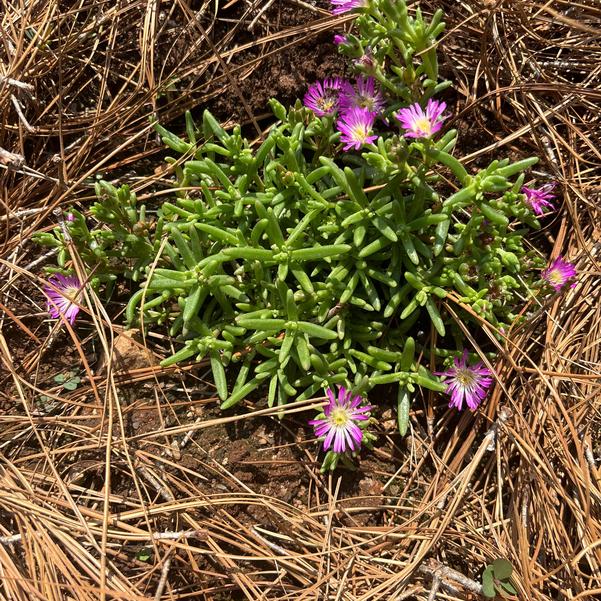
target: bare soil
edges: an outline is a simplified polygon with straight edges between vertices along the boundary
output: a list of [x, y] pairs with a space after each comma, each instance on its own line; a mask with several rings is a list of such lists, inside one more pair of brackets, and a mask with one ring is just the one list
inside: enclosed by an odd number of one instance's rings
[[[540, 311], [536, 320], [499, 349], [498, 385], [478, 414], [448, 412], [444, 397], [429, 394], [413, 403], [410, 435], [402, 440], [397, 433], [391, 393], [385, 389], [373, 392], [378, 437], [373, 450], [362, 450], [356, 470], [319, 474], [320, 449], [307, 422], [314, 410], [278, 416], [251, 416], [267, 406], [263, 393], [232, 410], [221, 412], [205, 365], [160, 371], [157, 363], [171, 351], [165, 331], [143, 340], [122, 331], [123, 297], [103, 303], [111, 321], [98, 331], [89, 316], [80, 315], [73, 333], [48, 320], [39, 278], [44, 262], [29, 267], [42, 253], [29, 239], [33, 231], [53, 227], [52, 207], [90, 206], [94, 176], [152, 191], [165, 149], [151, 132], [140, 133], [152, 116], [177, 133], [183, 131], [183, 111], [209, 109], [225, 124], [242, 121], [250, 137], [255, 135], [251, 116], [264, 129], [270, 124], [266, 103], [272, 95], [285, 104], [301, 97], [314, 80], [346, 72], [331, 40], [345, 25], [322, 25], [330, 3], [277, 0], [260, 16], [257, 2], [162, 2], [155, 16], [150, 3], [61, 3], [61, 18], [49, 17], [48, 0], [33, 0], [26, 15], [21, 3], [6, 2], [0, 60], [9, 65], [5, 72], [34, 86], [35, 96], [17, 92], [24, 114], [38, 130], [28, 133], [5, 86], [0, 85], [0, 147], [24, 155], [29, 172], [7, 167], [0, 172], [2, 246], [0, 320], [0, 445], [0, 599], [192, 599], [429, 599], [440, 582], [449, 599], [474, 599], [478, 596], [447, 576], [450, 567], [477, 585], [485, 566], [501, 556], [511, 560], [521, 600], [587, 599], [599, 590], [600, 489], [599, 350], [599, 208], [601, 200], [599, 142], [599, 10], [595, 3], [443, 2], [449, 26], [441, 47], [443, 75], [456, 83], [443, 97], [456, 117], [449, 125], [460, 131], [461, 154], [474, 154], [466, 167], [474, 171], [498, 157], [541, 156], [540, 172], [560, 181], [559, 208], [532, 243], [578, 262], [579, 286]], [[69, 391], [54, 378], [74, 372], [82, 381]], [[109, 362], [102, 347], [109, 332], [115, 337], [115, 357]], [[498, 424], [494, 452], [486, 452], [485, 432]], [[45, 33], [40, 44], [26, 46], [35, 31]], [[422, 7], [431, 13], [440, 3], [423, 1]]]

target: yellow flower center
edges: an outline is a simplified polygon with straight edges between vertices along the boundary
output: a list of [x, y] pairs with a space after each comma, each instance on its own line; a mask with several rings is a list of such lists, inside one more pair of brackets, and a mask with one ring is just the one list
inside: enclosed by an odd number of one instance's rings
[[548, 275], [548, 279], [550, 283], [559, 284], [563, 284], [564, 279], [562, 275], [559, 270], [553, 269]]
[[349, 418], [348, 413], [345, 408], [337, 407], [331, 412], [330, 416], [330, 420], [333, 425], [339, 427], [345, 426], [349, 422]]
[[358, 106], [362, 108], [366, 108], [373, 112], [374, 110], [375, 112], [375, 105], [374, 100], [372, 97], [366, 96], [358, 96], [357, 102]]
[[416, 119], [414, 129], [417, 131], [422, 132], [428, 135], [432, 134], [432, 125], [429, 119], [425, 117], [421, 117], [423, 118]]
[[316, 100], [317, 106], [324, 112], [330, 112], [335, 108], [337, 100], [336, 98], [330, 95], [324, 95]]
[[364, 143], [368, 135], [368, 129], [363, 125], [355, 125], [352, 129], [353, 135], [353, 139], [360, 141]]
[[79, 290], [77, 287], [72, 286], [68, 286], [63, 289], [63, 296], [69, 300], [74, 299], [77, 297]]

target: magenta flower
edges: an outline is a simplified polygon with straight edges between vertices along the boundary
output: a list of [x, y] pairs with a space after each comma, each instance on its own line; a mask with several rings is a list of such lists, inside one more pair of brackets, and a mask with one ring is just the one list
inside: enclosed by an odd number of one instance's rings
[[540, 189], [529, 188], [525, 186], [521, 187], [521, 191], [525, 196], [525, 201], [535, 214], [540, 216], [544, 214], [546, 206], [551, 210], [555, 208], [553, 204], [548, 201], [556, 196], [550, 192], [555, 188], [555, 183], [544, 184]]
[[339, 105], [339, 94], [342, 84], [342, 79], [337, 78], [326, 79], [322, 82], [319, 81], [310, 86], [304, 97], [304, 105], [312, 110], [318, 116], [332, 116], [337, 112]]
[[367, 6], [367, 0], [331, 0], [332, 8], [332, 12], [334, 15], [341, 14], [348, 12], [356, 8], [361, 8]]
[[473, 365], [468, 365], [468, 351], [464, 350], [462, 358], [455, 358], [453, 367], [444, 372], [436, 372], [436, 374], [444, 378], [447, 386], [446, 393], [452, 397], [448, 407], [455, 407], [459, 410], [463, 409], [464, 399], [471, 410], [476, 410], [486, 395], [488, 389], [493, 382], [492, 373], [481, 361]]
[[376, 85], [374, 77], [365, 78], [361, 76], [356, 81], [355, 86], [346, 81], [342, 82], [340, 96], [340, 110], [345, 111], [355, 107], [365, 108], [374, 113], [380, 113], [385, 106], [385, 99], [380, 89]]
[[446, 103], [430, 99], [427, 104], [425, 112], [418, 102], [408, 107], [400, 110], [396, 116], [402, 127], [406, 130], [404, 134], [406, 137], [419, 138], [427, 138], [440, 130], [443, 122], [448, 116], [442, 114], [446, 109]]
[[[576, 277], [577, 273], [574, 265], [566, 261], [560, 256], [552, 262], [548, 268], [542, 271], [541, 277], [551, 285], [556, 291], [560, 291], [572, 279]], [[575, 287], [576, 283], [572, 283], [570, 287]]]
[[80, 309], [78, 305], [73, 301], [77, 297], [82, 286], [79, 280], [76, 276], [65, 276], [60, 274], [56, 274], [47, 281], [53, 286], [45, 286], [43, 290], [48, 299], [47, 308], [51, 318], [59, 318], [62, 314], [72, 326]]
[[337, 45], [346, 44], [348, 40], [346, 36], [345, 35], [335, 34], [333, 38], [333, 41], [335, 45]]
[[345, 143], [344, 150], [346, 151], [352, 148], [359, 150], [362, 145], [373, 142], [377, 137], [377, 135], [370, 135], [377, 113], [372, 112], [365, 108], [353, 107], [346, 112], [338, 119], [336, 124], [338, 129], [342, 134], [340, 140]]
[[353, 396], [352, 391], [340, 386], [336, 397], [332, 389], [328, 388], [326, 392], [329, 402], [324, 408], [322, 416], [324, 417], [308, 421], [314, 427], [315, 435], [319, 438], [325, 437], [322, 445], [326, 451], [333, 445], [333, 451], [337, 453], [343, 453], [348, 450], [354, 451], [359, 449], [363, 436], [363, 430], [355, 423], [368, 420], [372, 406], [368, 405], [359, 408], [363, 398], [359, 395]]

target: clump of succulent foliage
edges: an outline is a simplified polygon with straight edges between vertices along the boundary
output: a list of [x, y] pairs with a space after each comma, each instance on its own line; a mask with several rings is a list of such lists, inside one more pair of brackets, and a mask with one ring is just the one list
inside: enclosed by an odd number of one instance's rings
[[[88, 219], [76, 210], [66, 227], [90, 271], [92, 286], [110, 285], [120, 278], [130, 279], [133, 289], [126, 313], [128, 322], [151, 328], [162, 323], [182, 346], [164, 365], [208, 357], [223, 408], [231, 407], [264, 384], [269, 404], [284, 404], [290, 398], [308, 398], [325, 388], [347, 385], [360, 395], [378, 384], [398, 384], [399, 428], [406, 432], [409, 403], [421, 387], [442, 392], [447, 388], [429, 361], [461, 356], [464, 336], [452, 313], [474, 332], [484, 319], [496, 329], [507, 328], [516, 320], [524, 299], [540, 288], [540, 269], [547, 262], [525, 245], [524, 235], [539, 223], [521, 191], [525, 170], [536, 162], [533, 158], [511, 164], [507, 159], [496, 160], [476, 174], [469, 174], [456, 156], [457, 131], [422, 121], [427, 117], [446, 118], [433, 98], [450, 84], [439, 80], [435, 41], [444, 29], [440, 10], [426, 23], [419, 9], [410, 17], [405, 1], [371, 0], [348, 5], [357, 14], [352, 33], [337, 37], [338, 50], [353, 60], [359, 92], [378, 87], [375, 111], [357, 106], [344, 115], [328, 104], [327, 111], [313, 110], [299, 102], [288, 109], [275, 100], [269, 102], [276, 120], [264, 139], [255, 144], [246, 140], [239, 125], [227, 132], [208, 111], [198, 126], [187, 113], [185, 137], [180, 137], [155, 124], [165, 144], [172, 150], [173, 194], [150, 213], [127, 186], [116, 188], [104, 181], [96, 183], [97, 200]], [[66, 258], [61, 230], [37, 236], [40, 242], [61, 247], [61, 266]], [[353, 83], [330, 80], [319, 88], [340, 92]], [[418, 121], [413, 135], [405, 131], [413, 114]], [[308, 100], [319, 100], [319, 89]]]

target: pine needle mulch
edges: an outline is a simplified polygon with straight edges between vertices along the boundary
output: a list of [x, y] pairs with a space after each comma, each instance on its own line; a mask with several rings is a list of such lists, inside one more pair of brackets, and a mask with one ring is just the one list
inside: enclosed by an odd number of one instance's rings
[[[543, 306], [525, 298], [525, 310], [534, 315], [527, 326], [515, 327], [498, 347], [497, 384], [480, 413], [457, 417], [431, 395], [414, 404], [412, 437], [403, 442], [394, 434], [394, 420], [382, 421], [377, 456], [389, 466], [377, 495], [353, 495], [343, 488], [346, 475], [319, 476], [315, 442], [294, 429], [310, 403], [290, 404], [281, 425], [272, 411], [246, 405], [247, 411], [220, 416], [202, 365], [182, 370], [160, 370], [151, 349], [158, 340], [127, 340], [96, 297], [88, 295], [87, 329], [65, 331], [44, 320], [41, 265], [54, 259], [28, 242], [32, 232], [52, 225], [52, 209], [91, 202], [96, 174], [150, 193], [161, 178], [159, 152], [148, 118], [177, 119], [186, 110], [227, 94], [239, 98], [247, 122], [256, 120], [243, 82], [268, 60], [344, 23], [327, 15], [328, 2], [228, 2], [99, 2], [40, 0], [22, 3], [6, 0], [0, 14], [0, 221], [2, 234], [0, 324], [0, 600], [324, 599], [358, 601], [413, 599], [478, 599], [483, 568], [498, 557], [510, 560], [520, 600], [589, 599], [601, 597], [601, 357], [601, 226], [601, 117], [601, 10], [596, 2], [446, 1], [448, 31], [441, 45], [443, 71], [455, 81], [457, 123], [468, 123], [483, 143], [466, 158], [468, 169], [486, 155], [536, 154], [542, 158], [534, 175], [557, 180], [561, 206], [532, 242], [578, 264], [578, 285]], [[199, 451], [204, 431], [250, 426], [262, 420], [289, 431], [286, 445], [296, 450], [296, 463], [310, 487], [302, 500], [263, 492], [266, 484], [241, 479], [234, 468], [204, 452], [202, 460], [185, 461], [190, 448]], [[55, 366], [67, 361], [83, 373], [81, 385], [71, 393], [53, 379]], [[278, 23], [278, 4], [307, 13], [305, 26]], [[141, 396], [154, 402], [154, 414], [132, 427]], [[429, 11], [441, 3], [423, 2]]]

